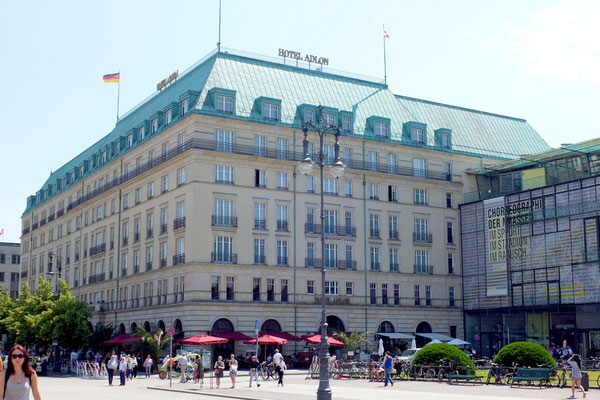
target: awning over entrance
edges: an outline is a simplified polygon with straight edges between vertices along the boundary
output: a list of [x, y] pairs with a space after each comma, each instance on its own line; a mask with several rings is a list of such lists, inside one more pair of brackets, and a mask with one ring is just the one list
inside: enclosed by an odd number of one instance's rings
[[261, 335], [268, 335], [288, 340], [289, 341], [301, 341], [302, 339], [291, 334], [287, 332], [268, 332], [264, 331], [266, 332], [261, 332]]
[[106, 341], [103, 342], [103, 345], [107, 346], [111, 346], [131, 344], [141, 341], [141, 336], [139, 335], [125, 334], [119, 334]]
[[383, 333], [377, 333], [377, 335], [387, 337], [391, 339], [403, 340], [407, 341], [411, 340], [415, 338], [413, 335], [404, 333], [385, 333], [381, 332]]
[[443, 334], [435, 333], [416, 333], [416, 335], [417, 335], [428, 338], [432, 340], [438, 340], [442, 342], [445, 342], [453, 340], [454, 338], [448, 336]]
[[240, 332], [236, 331], [232, 331], [228, 332], [209, 332], [209, 335], [230, 340], [251, 340], [252, 338]]

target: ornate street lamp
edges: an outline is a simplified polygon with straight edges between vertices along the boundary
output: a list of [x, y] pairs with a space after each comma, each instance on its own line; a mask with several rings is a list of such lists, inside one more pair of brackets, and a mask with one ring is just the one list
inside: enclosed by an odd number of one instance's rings
[[303, 140], [303, 156], [301, 161], [298, 166], [301, 173], [307, 175], [311, 172], [315, 163], [310, 157], [308, 150], [309, 143], [308, 136], [309, 128], [317, 133], [319, 138], [319, 144], [316, 163], [320, 169], [320, 175], [321, 191], [320, 196], [321, 204], [320, 208], [321, 230], [321, 274], [322, 282], [321, 305], [321, 325], [320, 323], [321, 337], [319, 356], [320, 363], [319, 384], [317, 392], [317, 400], [331, 400], [331, 389], [329, 383], [329, 375], [328, 370], [329, 356], [327, 338], [326, 307], [325, 296], [326, 263], [325, 262], [325, 235], [324, 222], [325, 218], [324, 205], [324, 171], [326, 155], [324, 153], [324, 137], [327, 132], [334, 132], [335, 144], [334, 143], [335, 157], [334, 162], [330, 168], [330, 172], [333, 177], [337, 179], [343, 176], [345, 167], [339, 156], [339, 141], [340, 131], [337, 125], [333, 124], [327, 124], [322, 118], [323, 106], [318, 106], [320, 122], [319, 127], [310, 121], [303, 124], [304, 139]]

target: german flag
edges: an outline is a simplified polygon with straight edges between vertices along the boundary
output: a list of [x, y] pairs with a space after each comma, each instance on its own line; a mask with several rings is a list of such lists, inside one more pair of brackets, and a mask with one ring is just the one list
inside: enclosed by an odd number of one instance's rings
[[103, 76], [103, 81], [106, 83], [114, 82], [116, 83], [120, 83], [120, 73], [114, 73], [112, 74], [108, 74]]

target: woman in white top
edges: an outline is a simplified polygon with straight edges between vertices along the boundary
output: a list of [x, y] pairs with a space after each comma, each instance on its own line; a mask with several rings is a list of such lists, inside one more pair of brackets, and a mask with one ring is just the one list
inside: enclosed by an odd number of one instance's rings
[[3, 399], [10, 400], [28, 400], [31, 391], [35, 400], [42, 400], [38, 388], [37, 374], [31, 366], [29, 356], [24, 347], [16, 344], [10, 351], [8, 357], [6, 370], [0, 371], [0, 390]]
[[571, 373], [572, 389], [572, 395], [570, 398], [575, 399], [575, 390], [576, 386], [580, 388], [583, 393], [583, 398], [585, 398], [587, 394], [581, 384], [582, 373], [581, 372], [581, 360], [579, 354], [574, 354], [567, 360], [572, 369]]

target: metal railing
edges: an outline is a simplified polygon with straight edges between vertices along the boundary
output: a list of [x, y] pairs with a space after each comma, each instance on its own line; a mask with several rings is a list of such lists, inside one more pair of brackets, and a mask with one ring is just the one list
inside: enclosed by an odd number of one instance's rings
[[233, 253], [219, 253], [211, 252], [211, 262], [214, 263], [228, 263], [237, 264], [237, 254]]
[[173, 228], [174, 230], [178, 229], [183, 228], [186, 226], [186, 217], [182, 217], [174, 219], [173, 224]]
[[255, 219], [254, 222], [254, 229], [266, 230], [266, 220], [264, 219]]
[[424, 243], [432, 243], [432, 234], [428, 233], [418, 232], [413, 232], [413, 242]]
[[434, 273], [433, 271], [433, 267], [432, 265], [414, 264], [413, 269], [414, 274], [428, 274], [432, 275]]
[[167, 224], [161, 224], [160, 228], [160, 232], [161, 236], [162, 234], [166, 234], [168, 230], [167, 228]]
[[174, 266], [186, 263], [185, 262], [185, 254], [178, 254], [173, 256], [173, 266]]
[[254, 255], [254, 264], [257, 265], [265, 265], [266, 263], [266, 259], [265, 255]]
[[145, 238], [149, 239], [153, 237], [153, 228], [149, 228], [151, 229], [147, 229], [147, 237]]
[[[325, 235], [339, 236], [343, 236], [356, 237], [356, 228], [354, 227], [339, 225], [331, 225], [325, 224]], [[305, 223], [305, 233], [321, 234], [322, 229], [322, 224]]]
[[89, 252], [90, 257], [100, 254], [104, 253], [106, 250], [106, 244], [104, 243], [101, 244], [96, 246], [90, 247]]
[[[325, 269], [356, 270], [357, 268], [357, 260], [330, 259], [325, 259]], [[314, 258], [305, 258], [305, 268], [322, 268], [323, 264], [322, 259]]]
[[211, 220], [212, 226], [231, 227], [237, 228], [238, 226], [238, 221], [237, 217], [224, 216], [218, 215], [212, 215], [212, 219]]
[[97, 283], [101, 282], [105, 280], [105, 274], [103, 273], [98, 273], [100, 274], [91, 275], [89, 278], [89, 284]]

